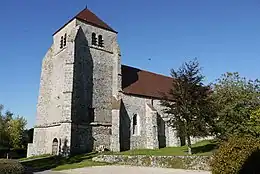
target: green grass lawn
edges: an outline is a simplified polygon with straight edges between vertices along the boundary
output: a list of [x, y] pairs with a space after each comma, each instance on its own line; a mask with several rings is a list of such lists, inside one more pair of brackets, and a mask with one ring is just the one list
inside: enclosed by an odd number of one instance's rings
[[87, 154], [83, 154], [69, 157], [49, 156], [38, 157], [34, 159], [28, 160], [23, 159], [19, 161], [26, 167], [35, 169], [34, 170], [34, 171], [38, 171], [49, 170], [50, 169], [58, 171], [59, 170], [63, 170], [77, 168], [93, 166], [109, 165], [107, 163], [103, 163], [97, 162], [92, 161], [92, 158], [98, 155], [97, 153], [89, 153]]
[[[187, 150], [187, 146], [184, 146], [180, 147], [168, 147], [154, 150], [148, 149], [139, 149], [126, 151], [122, 152], [114, 153], [112, 154], [125, 155], [146, 155], [165, 156], [179, 156], [188, 155]], [[197, 155], [210, 156], [216, 149], [217, 145], [215, 141], [213, 140], [204, 140], [192, 145], [192, 151], [193, 155]]]

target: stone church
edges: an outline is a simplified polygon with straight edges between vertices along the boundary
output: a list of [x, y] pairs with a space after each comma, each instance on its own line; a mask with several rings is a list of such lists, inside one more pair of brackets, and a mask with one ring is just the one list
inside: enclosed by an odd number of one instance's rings
[[119, 46], [117, 40], [117, 32], [104, 22], [88, 9], [84, 9], [53, 34], [53, 43], [43, 58], [38, 101], [37, 106], [37, 116], [33, 139], [33, 143], [28, 145], [28, 157], [36, 155], [47, 154], [64, 154], [89, 152], [101, 147], [105, 148], [112, 151], [120, 151], [138, 148], [154, 149], [164, 147], [181, 145], [174, 130], [166, 124], [168, 117], [163, 113], [160, 104], [160, 99], [162, 99], [162, 94], [167, 94], [171, 86], [172, 78], [125, 65], [121, 65], [121, 55]]

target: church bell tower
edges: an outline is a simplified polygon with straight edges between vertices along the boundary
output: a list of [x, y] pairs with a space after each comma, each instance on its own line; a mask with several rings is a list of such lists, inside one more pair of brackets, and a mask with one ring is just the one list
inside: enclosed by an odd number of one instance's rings
[[28, 145], [28, 156], [47, 154], [62, 154], [81, 153], [91, 151], [100, 146], [110, 149], [111, 128], [112, 120], [112, 102], [113, 98], [117, 98], [121, 89], [121, 65], [120, 50], [117, 41], [117, 32], [104, 22], [88, 9], [84, 9], [62, 27], [53, 34], [53, 43], [43, 59], [37, 108], [36, 124], [34, 130], [34, 134], [33, 143]]

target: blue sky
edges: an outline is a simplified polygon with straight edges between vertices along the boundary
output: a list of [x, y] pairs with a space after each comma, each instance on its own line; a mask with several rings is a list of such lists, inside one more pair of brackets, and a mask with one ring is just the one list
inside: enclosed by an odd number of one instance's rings
[[87, 1], [79, 0], [75, 1], [67, 0], [47, 0], [41, 1], [29, 0], [23, 1], [15, 0], [1, 1], [0, 12], [1, 19], [0, 46], [0, 72], [1, 76], [0, 95], [0, 103], [15, 113], [24, 116], [28, 121], [28, 127], [32, 127], [35, 123], [36, 107], [39, 86], [41, 63], [43, 57], [52, 42], [52, 35], [55, 31], [86, 6], [107, 23], [119, 33], [118, 39], [122, 53], [122, 62], [125, 64], [167, 75], [171, 68], [177, 68], [184, 62], [197, 57], [202, 67], [207, 82], [211, 82], [227, 71], [237, 71], [243, 76], [253, 79], [260, 77], [260, 0], [254, 0], [220, 0], [216, 1], [200, 0], [133, 0], [129, 1], [115, 0], [110, 1], [104, 0]]

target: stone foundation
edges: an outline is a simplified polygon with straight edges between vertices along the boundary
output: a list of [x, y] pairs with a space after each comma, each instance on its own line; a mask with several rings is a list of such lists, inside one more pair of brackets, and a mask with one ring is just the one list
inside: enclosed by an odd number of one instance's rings
[[91, 159], [94, 161], [100, 162], [115, 163], [126, 165], [143, 166], [155, 167], [170, 168], [176, 168], [192, 170], [210, 170], [209, 161], [211, 157], [207, 156], [152, 156], [138, 155], [134, 156], [120, 155], [101, 155]]

